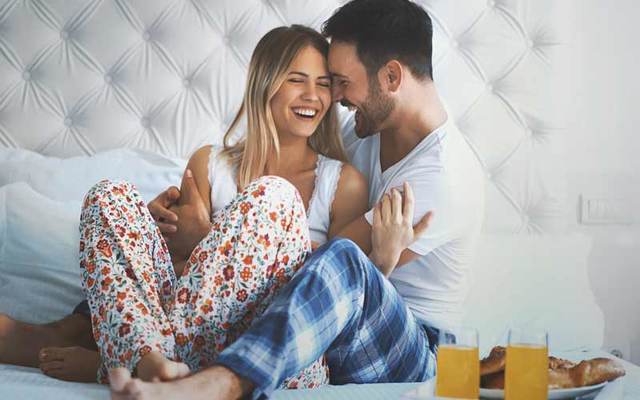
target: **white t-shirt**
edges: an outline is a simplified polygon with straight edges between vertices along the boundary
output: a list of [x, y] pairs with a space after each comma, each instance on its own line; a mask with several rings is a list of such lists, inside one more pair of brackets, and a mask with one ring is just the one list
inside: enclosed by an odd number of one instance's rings
[[[315, 185], [306, 211], [309, 230], [309, 236], [311, 240], [321, 245], [327, 241], [331, 220], [331, 212], [343, 164], [339, 161], [319, 154], [315, 170]], [[221, 146], [212, 146], [210, 155], [208, 172], [211, 189], [211, 202], [212, 214], [225, 207], [237, 196], [237, 173], [236, 168], [231, 166], [229, 162], [219, 154], [225, 149]]]
[[[462, 312], [462, 305], [469, 288], [470, 270], [476, 243], [484, 217], [484, 179], [481, 166], [469, 146], [454, 125], [447, 122], [429, 134], [405, 157], [382, 173], [380, 163], [380, 139], [379, 134], [363, 139], [358, 138], [352, 128], [344, 130], [344, 141], [352, 164], [367, 177], [369, 185], [369, 208], [373, 207], [386, 192], [395, 187], [401, 189], [405, 181], [410, 183], [416, 198], [414, 221], [415, 225], [430, 209], [434, 214], [428, 230], [408, 248], [421, 257], [394, 270], [389, 278], [417, 318], [431, 326], [442, 327], [459, 324]], [[365, 216], [371, 225], [373, 213], [371, 209]]]

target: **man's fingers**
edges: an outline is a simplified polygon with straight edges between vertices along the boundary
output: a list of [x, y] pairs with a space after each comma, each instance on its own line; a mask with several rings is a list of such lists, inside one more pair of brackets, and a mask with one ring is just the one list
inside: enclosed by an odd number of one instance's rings
[[381, 219], [383, 223], [387, 223], [390, 222], [392, 216], [391, 201], [389, 194], [385, 194], [383, 197], [380, 212], [381, 210]]
[[420, 236], [427, 230], [430, 223], [433, 217], [433, 212], [429, 210], [423, 217], [414, 227], [414, 238], [418, 238]]
[[172, 205], [179, 199], [180, 195], [180, 190], [175, 186], [171, 186], [165, 191], [166, 197], [166, 206], [168, 206]]
[[403, 200], [399, 190], [395, 188], [391, 190], [392, 212], [392, 221], [396, 223], [401, 223], [403, 218], [402, 204]]
[[415, 200], [412, 188], [408, 182], [405, 182], [403, 186], [403, 198], [404, 202], [403, 207], [403, 217], [405, 221], [411, 224], [413, 220]]
[[381, 225], [382, 222], [381, 217], [380, 206], [380, 202], [373, 207], [373, 226], [377, 226]]
[[177, 232], [178, 228], [175, 225], [162, 222], [157, 222], [157, 225], [161, 232], [162, 233], [173, 233]]
[[175, 213], [159, 204], [151, 202], [148, 207], [150, 212], [156, 221], [159, 222], [163, 221], [176, 222], [178, 221], [178, 217]]

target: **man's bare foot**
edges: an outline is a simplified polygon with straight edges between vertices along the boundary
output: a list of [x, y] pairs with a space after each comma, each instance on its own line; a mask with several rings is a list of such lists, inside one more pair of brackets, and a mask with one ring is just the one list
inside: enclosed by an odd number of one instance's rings
[[169, 360], [165, 356], [158, 352], [152, 351], [141, 358], [137, 365], [137, 376], [143, 381], [149, 382], [156, 381], [169, 381], [185, 377], [190, 373], [189, 367], [186, 364]]
[[69, 347], [78, 345], [85, 347], [95, 347], [95, 343], [92, 338], [90, 319], [80, 315], [70, 315], [58, 321], [43, 325], [31, 324], [17, 321], [4, 314], [0, 314], [0, 363], [4, 363], [32, 367], [38, 367], [40, 362], [38, 355], [40, 350], [45, 347]]
[[90, 350], [80, 347], [49, 347], [41, 350], [39, 354], [40, 362], [39, 367], [43, 373], [51, 377], [67, 381], [80, 382], [96, 382], [97, 374], [100, 364], [100, 356], [96, 351]]
[[132, 378], [128, 370], [124, 368], [117, 368], [109, 371], [109, 376], [112, 400], [149, 400], [163, 399], [167, 400], [188, 398], [192, 400], [204, 399], [209, 400], [223, 400], [238, 399], [252, 390], [251, 384], [244, 380], [228, 369], [220, 366], [215, 366], [182, 379], [166, 382], [144, 382], [140, 379]]

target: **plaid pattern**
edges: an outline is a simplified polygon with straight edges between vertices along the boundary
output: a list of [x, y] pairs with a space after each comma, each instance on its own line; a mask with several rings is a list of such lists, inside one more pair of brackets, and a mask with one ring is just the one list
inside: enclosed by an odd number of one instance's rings
[[433, 331], [420, 325], [413, 316], [396, 290], [353, 242], [345, 239], [333, 239], [315, 252], [259, 319], [235, 342], [221, 353], [216, 363], [228, 367], [255, 384], [254, 398], [266, 398], [286, 377], [295, 374], [325, 353], [330, 369], [331, 384], [392, 382], [422, 382], [435, 374], [435, 345], [429, 342], [428, 336], [433, 337]]

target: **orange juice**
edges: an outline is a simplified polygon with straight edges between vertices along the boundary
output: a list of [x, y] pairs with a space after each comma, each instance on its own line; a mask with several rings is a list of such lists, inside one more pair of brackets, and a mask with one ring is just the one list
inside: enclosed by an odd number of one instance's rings
[[447, 344], [438, 346], [437, 362], [436, 391], [436, 396], [470, 399], [477, 399], [479, 396], [480, 377], [479, 372], [479, 353], [477, 347], [460, 346]]
[[516, 344], [510, 344], [507, 348], [506, 355], [505, 400], [518, 400], [522, 399], [533, 400], [546, 400], [548, 391], [548, 350], [546, 346], [540, 345]]

